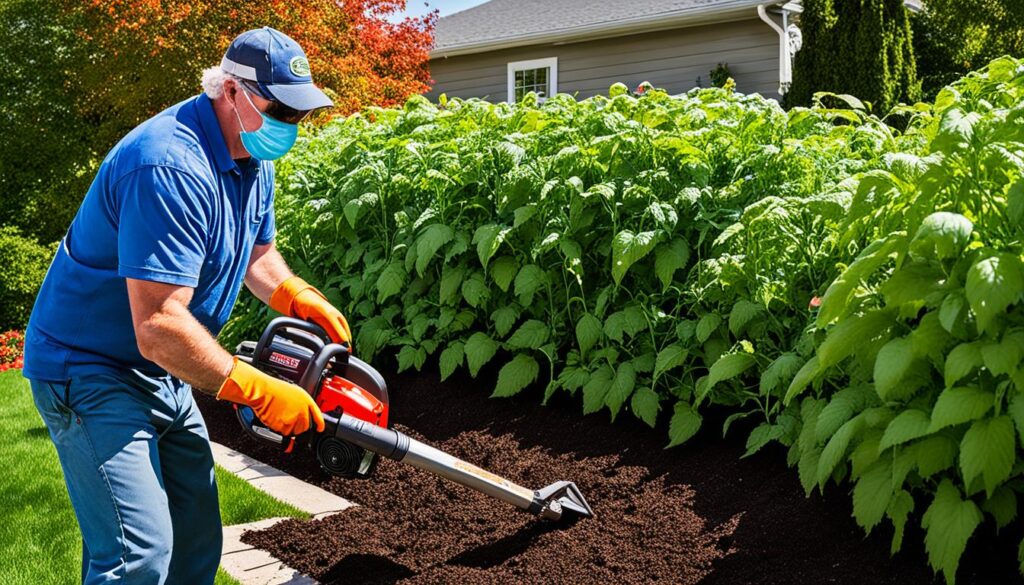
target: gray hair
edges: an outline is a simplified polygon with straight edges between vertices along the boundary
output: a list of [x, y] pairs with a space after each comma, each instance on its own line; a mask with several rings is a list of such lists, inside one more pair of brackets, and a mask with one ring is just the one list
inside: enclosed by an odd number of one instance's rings
[[219, 65], [208, 68], [203, 71], [201, 84], [205, 93], [211, 100], [220, 98], [223, 93], [223, 86], [225, 81], [231, 79], [238, 83], [242, 82], [241, 78], [225, 71]]

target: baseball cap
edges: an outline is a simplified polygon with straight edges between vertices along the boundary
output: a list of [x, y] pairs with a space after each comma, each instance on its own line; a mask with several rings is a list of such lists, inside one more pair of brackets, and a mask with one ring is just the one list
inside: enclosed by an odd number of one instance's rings
[[311, 110], [332, 106], [333, 102], [327, 95], [313, 84], [308, 60], [302, 48], [292, 39], [283, 33], [269, 27], [242, 32], [229, 46], [221, 62], [221, 68], [226, 72], [256, 83], [265, 99], [278, 101], [297, 110]]

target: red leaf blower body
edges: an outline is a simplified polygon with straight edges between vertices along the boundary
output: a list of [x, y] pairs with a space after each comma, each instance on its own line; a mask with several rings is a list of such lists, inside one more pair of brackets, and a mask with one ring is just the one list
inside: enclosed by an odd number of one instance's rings
[[565, 512], [591, 518], [594, 513], [574, 483], [560, 481], [538, 490], [528, 489], [411, 438], [391, 428], [389, 417], [389, 396], [383, 377], [368, 364], [351, 355], [346, 346], [332, 343], [324, 331], [316, 324], [281, 316], [271, 322], [257, 342], [242, 342], [235, 353], [260, 370], [298, 385], [311, 394], [324, 416], [327, 428], [321, 433], [310, 431], [298, 437], [284, 437], [267, 428], [248, 406], [235, 405], [237, 416], [244, 430], [256, 439], [282, 446], [286, 452], [291, 452], [297, 443], [305, 444], [314, 450], [323, 470], [332, 475], [349, 478], [366, 478], [371, 477], [379, 455], [406, 463], [486, 494], [548, 519], [560, 519]]

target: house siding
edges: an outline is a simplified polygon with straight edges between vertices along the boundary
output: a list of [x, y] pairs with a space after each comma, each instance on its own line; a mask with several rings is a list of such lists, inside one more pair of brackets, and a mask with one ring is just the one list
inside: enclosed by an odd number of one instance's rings
[[507, 63], [549, 57], [558, 57], [558, 92], [574, 94], [580, 99], [606, 92], [613, 83], [621, 81], [632, 88], [645, 80], [672, 93], [684, 92], [696, 86], [698, 77], [704, 87], [710, 85], [709, 72], [720, 63], [727, 63], [740, 91], [746, 93], [758, 93], [776, 99], [779, 79], [778, 36], [768, 25], [756, 18], [747, 20], [557, 45], [551, 44], [507, 49], [484, 53], [431, 59], [430, 67], [435, 86], [425, 95], [434, 100], [443, 92], [450, 97], [483, 97], [495, 101], [507, 101]]

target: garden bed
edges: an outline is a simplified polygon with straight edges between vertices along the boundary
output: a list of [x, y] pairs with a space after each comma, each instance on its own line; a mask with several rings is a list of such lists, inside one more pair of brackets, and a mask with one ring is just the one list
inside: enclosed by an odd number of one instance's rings
[[[719, 421], [709, 419], [700, 435], [682, 447], [664, 451], [664, 430], [653, 431], [630, 419], [609, 426], [606, 413], [583, 417], [569, 404], [538, 405], [539, 396], [531, 391], [511, 400], [489, 400], [479, 387], [492, 387], [458, 375], [441, 384], [435, 374], [388, 376], [393, 403], [392, 418], [399, 430], [532, 488], [561, 479], [576, 481], [596, 512], [596, 519], [560, 524], [545, 523], [502, 503], [401, 464], [384, 459], [370, 481], [343, 480], [322, 475], [311, 452], [284, 456], [242, 434], [228, 405], [199, 396], [212, 438], [363, 505], [319, 521], [287, 520], [268, 530], [246, 534], [243, 541], [266, 549], [291, 566], [326, 583], [414, 582], [419, 583], [595, 582], [736, 583], [939, 583], [927, 567], [919, 533], [908, 539], [903, 552], [891, 559], [888, 552], [891, 529], [879, 529], [867, 539], [851, 517], [849, 498], [839, 489], [806, 498], [794, 471], [785, 466], [783, 451], [772, 448], [742, 460], [743, 446], [736, 440], [718, 438]], [[971, 542], [958, 574], [958, 583], [1013, 583], [1021, 580], [1012, 561], [1017, 538], [994, 540], [990, 526]]]

